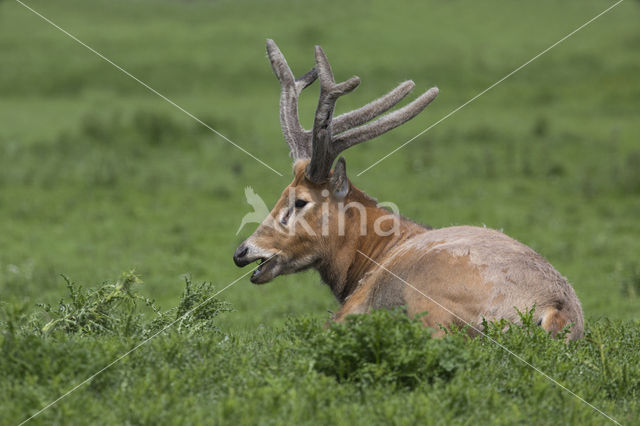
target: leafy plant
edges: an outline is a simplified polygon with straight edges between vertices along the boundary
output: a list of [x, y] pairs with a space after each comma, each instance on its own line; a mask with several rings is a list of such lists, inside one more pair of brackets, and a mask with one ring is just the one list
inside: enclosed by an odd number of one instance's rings
[[47, 304], [39, 304], [46, 316], [51, 318], [40, 330], [45, 336], [58, 331], [69, 333], [90, 334], [119, 333], [128, 336], [140, 333], [142, 327], [141, 322], [142, 314], [137, 307], [139, 303], [156, 311], [158, 310], [153, 301], [138, 294], [134, 291], [133, 287], [141, 282], [133, 271], [121, 275], [120, 279], [112, 284], [106, 283], [96, 289], [85, 290], [64, 275], [70, 299], [67, 303], [63, 298], [55, 308]]
[[[146, 336], [172, 326], [176, 332], [190, 334], [213, 331], [217, 329], [213, 319], [221, 313], [231, 311], [229, 304], [213, 298], [214, 288], [211, 283], [205, 282], [194, 286], [189, 278], [185, 278], [185, 288], [180, 299], [178, 306], [163, 312], [152, 300], [139, 294], [134, 287], [142, 283], [134, 272], [123, 273], [119, 280], [114, 283], [106, 283], [95, 289], [85, 289], [64, 276], [70, 300], [62, 299], [55, 308], [45, 303], [36, 305], [42, 310], [29, 318], [29, 323], [40, 335], [47, 336], [57, 333], [84, 335], [95, 335], [108, 334], [123, 337]], [[25, 311], [9, 304], [5, 310], [7, 328], [16, 331], [18, 321], [23, 324], [27, 323]]]
[[185, 281], [185, 288], [181, 296], [178, 306], [159, 314], [157, 318], [152, 321], [147, 331], [147, 334], [159, 331], [171, 325], [176, 332], [181, 333], [185, 333], [190, 335], [218, 330], [213, 319], [221, 313], [232, 311], [229, 303], [215, 299], [212, 295], [214, 292], [214, 286], [208, 282], [204, 282], [198, 285], [193, 285], [190, 278], [186, 276]]
[[314, 367], [317, 371], [334, 377], [340, 382], [346, 381], [359, 382], [364, 385], [373, 384], [382, 384], [406, 388], [413, 388], [423, 381], [449, 380], [461, 366], [468, 362], [468, 352], [463, 345], [459, 344], [461, 339], [465, 339], [462, 333], [454, 333], [443, 339], [432, 339], [430, 330], [425, 329], [420, 319], [411, 319], [399, 310], [380, 310], [367, 315], [355, 315], [347, 317], [346, 322], [332, 324], [326, 333], [319, 333], [311, 338], [307, 347], [308, 353], [314, 358]]

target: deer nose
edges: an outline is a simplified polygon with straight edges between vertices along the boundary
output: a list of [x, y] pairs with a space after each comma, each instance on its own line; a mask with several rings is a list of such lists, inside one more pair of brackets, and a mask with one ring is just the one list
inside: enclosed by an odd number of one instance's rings
[[243, 267], [250, 263], [246, 258], [245, 258], [248, 252], [248, 248], [243, 242], [236, 250], [233, 256], [234, 263], [239, 267]]

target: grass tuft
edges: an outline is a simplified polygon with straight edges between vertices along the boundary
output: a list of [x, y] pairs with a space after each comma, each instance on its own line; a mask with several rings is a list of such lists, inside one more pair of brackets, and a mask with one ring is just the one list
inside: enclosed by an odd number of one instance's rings
[[387, 311], [382, 310], [373, 312], [369, 315], [355, 315], [347, 317], [344, 323], [333, 323], [326, 333], [318, 333], [308, 341], [306, 347], [314, 362], [314, 368], [319, 372], [336, 378], [338, 382], [356, 382], [364, 385], [381, 384], [399, 388], [412, 389], [423, 381], [450, 380], [458, 369], [469, 361], [469, 354], [461, 342], [464, 338], [460, 333], [445, 339], [432, 339], [430, 331], [425, 330], [420, 319], [410, 319], [400, 310]]

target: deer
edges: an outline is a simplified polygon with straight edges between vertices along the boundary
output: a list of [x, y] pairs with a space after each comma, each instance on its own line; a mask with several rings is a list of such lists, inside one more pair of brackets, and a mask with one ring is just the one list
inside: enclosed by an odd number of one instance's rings
[[[293, 180], [286, 188], [270, 213], [251, 235], [236, 248], [233, 259], [238, 268], [259, 262], [249, 279], [253, 284], [265, 284], [280, 275], [315, 269], [340, 304], [340, 309], [332, 316], [333, 321], [343, 321], [348, 315], [365, 314], [373, 310], [399, 308], [412, 317], [417, 316], [436, 337], [443, 336], [452, 326], [466, 328], [470, 337], [481, 333], [483, 322], [504, 319], [510, 323], [521, 323], [521, 313], [533, 307], [533, 321], [554, 336], [562, 332], [567, 342], [583, 336], [584, 320], [580, 302], [572, 286], [546, 259], [529, 247], [499, 231], [484, 227], [454, 226], [436, 229], [422, 225], [390, 211], [353, 184], [347, 176], [345, 158], [339, 155], [348, 148], [379, 136], [403, 124], [423, 111], [438, 96], [439, 88], [433, 87], [403, 107], [387, 113], [415, 87], [413, 80], [405, 81], [388, 93], [358, 109], [333, 117], [338, 98], [353, 91], [361, 82], [356, 75], [337, 84], [327, 57], [320, 45], [315, 47], [315, 66], [307, 73], [296, 79], [276, 43], [269, 39], [266, 46], [272, 69], [280, 83], [280, 124], [293, 161]], [[312, 129], [305, 130], [298, 119], [298, 100], [301, 92], [319, 79], [320, 92]]]

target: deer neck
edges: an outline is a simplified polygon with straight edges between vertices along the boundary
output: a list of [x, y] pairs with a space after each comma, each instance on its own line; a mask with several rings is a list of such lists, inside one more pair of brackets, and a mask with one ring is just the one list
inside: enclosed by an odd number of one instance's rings
[[[369, 197], [363, 192], [352, 187], [348, 202], [361, 203], [364, 207], [365, 219], [361, 219], [362, 211], [354, 210], [352, 216], [347, 216], [344, 235], [334, 235], [329, 238], [324, 259], [316, 268], [319, 272], [324, 282], [331, 288], [332, 292], [339, 302], [343, 303], [358, 287], [367, 274], [378, 268], [375, 262], [380, 263], [384, 255], [393, 247], [416, 233], [426, 232], [427, 229], [398, 215], [394, 215], [388, 210], [377, 206], [377, 201]], [[390, 227], [395, 219], [397, 226], [392, 233]], [[361, 220], [366, 226], [361, 229]]]

